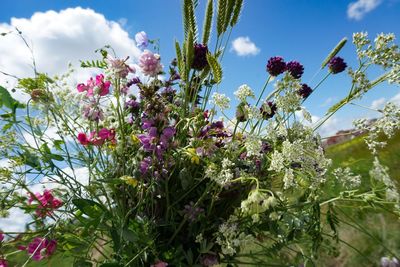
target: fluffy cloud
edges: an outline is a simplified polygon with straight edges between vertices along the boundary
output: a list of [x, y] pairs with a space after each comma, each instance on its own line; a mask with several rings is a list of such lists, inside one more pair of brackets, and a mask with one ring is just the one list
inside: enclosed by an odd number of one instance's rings
[[378, 7], [382, 2], [384, 0], [358, 0], [355, 2], [353, 2], [349, 4], [347, 11], [348, 18], [357, 20], [361, 20], [364, 16], [364, 15]]
[[383, 97], [378, 99], [377, 99], [372, 102], [370, 107], [373, 109], [378, 109], [382, 108], [385, 103], [386, 103], [386, 99]]
[[239, 56], [257, 55], [260, 51], [260, 49], [251, 41], [249, 37], [239, 37], [232, 41], [232, 46], [231, 51], [233, 51]]
[[[0, 33], [14, 32], [16, 28], [21, 31], [28, 43], [32, 48], [38, 71], [47, 73], [51, 75], [63, 73], [67, 70], [69, 62], [75, 67], [79, 67], [79, 60], [90, 60], [100, 57], [93, 52], [105, 45], [111, 45], [116, 52], [117, 56], [122, 57], [130, 56], [131, 62], [135, 61], [141, 52], [136, 46], [134, 41], [121, 26], [121, 22], [108, 21], [102, 14], [97, 13], [93, 10], [77, 7], [63, 10], [59, 12], [51, 11], [34, 13], [31, 18], [11, 18], [10, 23], [0, 23]], [[11, 33], [1, 38], [0, 45], [0, 70], [19, 77], [33, 76], [31, 53], [22, 40], [16, 33]], [[85, 81], [87, 77], [94, 70], [84, 70], [78, 69], [74, 76], [75, 81]], [[0, 84], [7, 87], [12, 88], [15, 84], [15, 80], [0, 74]], [[14, 97], [24, 99], [18, 92]]]
[[399, 93], [392, 97], [389, 101], [390, 102], [394, 103], [398, 105], [400, 105], [400, 91]]

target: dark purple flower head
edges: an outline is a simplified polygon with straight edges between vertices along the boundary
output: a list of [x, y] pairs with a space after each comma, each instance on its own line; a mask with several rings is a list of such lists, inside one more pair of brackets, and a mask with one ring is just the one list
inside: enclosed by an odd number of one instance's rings
[[264, 119], [266, 120], [271, 118], [275, 115], [277, 108], [276, 104], [270, 101], [263, 103], [260, 109], [260, 112], [263, 118]]
[[213, 122], [211, 125], [211, 128], [214, 129], [223, 129], [224, 127], [223, 121], [215, 121], [217, 122]]
[[313, 90], [306, 84], [302, 84], [302, 86], [297, 92], [301, 97], [305, 99], [306, 98], [311, 94]]
[[201, 264], [208, 267], [218, 265], [219, 263], [217, 255], [210, 254], [206, 254], [201, 257]]
[[139, 111], [140, 105], [137, 101], [133, 99], [129, 99], [125, 104], [125, 108], [130, 110], [132, 112]]
[[190, 203], [184, 206], [184, 211], [183, 211], [188, 219], [188, 220], [192, 222], [196, 221], [199, 217], [204, 211], [204, 209], [199, 207], [195, 207], [195, 204], [192, 202], [190, 202]]
[[328, 66], [330, 71], [334, 74], [336, 74], [342, 72], [346, 69], [347, 65], [344, 61], [344, 59], [340, 57], [334, 57], [329, 61]]
[[293, 78], [297, 79], [301, 78], [302, 74], [304, 73], [304, 69], [303, 65], [296, 61], [291, 61], [286, 64], [286, 70], [290, 73]]
[[140, 79], [138, 77], [134, 77], [136, 78], [133, 78], [129, 81], [127, 82], [126, 86], [129, 87], [135, 84], [141, 83]]
[[262, 142], [261, 153], [268, 153], [268, 152], [272, 151], [272, 146], [267, 142], [264, 141]]
[[208, 49], [207, 45], [199, 44], [196, 43], [194, 46], [194, 56], [192, 66], [192, 68], [198, 70], [202, 70], [206, 65], [207, 67], [207, 57]]
[[283, 58], [279, 56], [274, 56], [276, 57], [272, 57], [268, 60], [266, 68], [267, 72], [272, 76], [278, 76], [278, 75], [283, 73], [286, 69], [286, 63], [285, 63]]

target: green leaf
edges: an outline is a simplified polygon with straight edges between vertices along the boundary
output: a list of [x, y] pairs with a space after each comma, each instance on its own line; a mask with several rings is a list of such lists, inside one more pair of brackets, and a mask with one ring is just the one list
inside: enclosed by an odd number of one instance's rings
[[222, 69], [217, 59], [210, 53], [208, 53], [207, 56], [207, 60], [210, 66], [212, 73], [213, 74], [215, 83], [219, 84], [222, 80]]
[[104, 263], [99, 266], [100, 267], [121, 267], [123, 266], [118, 263], [114, 262], [115, 263]]
[[126, 229], [126, 228], [122, 230], [122, 235], [125, 240], [130, 242], [135, 243], [139, 240], [138, 236], [132, 231], [128, 229]]
[[72, 201], [75, 206], [84, 214], [92, 218], [97, 218], [101, 216], [104, 212], [106, 212], [100, 204], [94, 201], [87, 199], [73, 199]]
[[31, 153], [29, 150], [25, 149], [24, 148], [24, 153], [22, 153], [18, 152], [22, 159], [25, 164], [37, 170], [40, 170], [41, 168], [41, 166], [39, 158], [37, 155]]
[[90, 262], [85, 260], [79, 260], [73, 263], [73, 267], [91, 267], [94, 265]]
[[80, 61], [81, 63], [81, 67], [84, 68], [98, 68], [105, 69], [107, 67], [107, 63], [103, 60], [93, 60], [89, 61], [90, 60], [86, 61]]
[[202, 42], [203, 44], [207, 44], [209, 41], [211, 33], [212, 26], [213, 12], [213, 0], [208, 0], [206, 8], [205, 18], [204, 20], [203, 31]]
[[14, 100], [11, 96], [7, 89], [3, 88], [5, 87], [0, 86], [0, 107], [4, 106], [3, 105], [10, 109], [12, 109], [14, 105]]

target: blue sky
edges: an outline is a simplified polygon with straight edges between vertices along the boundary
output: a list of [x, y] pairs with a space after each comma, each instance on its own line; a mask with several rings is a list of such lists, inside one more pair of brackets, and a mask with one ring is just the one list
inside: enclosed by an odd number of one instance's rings
[[[279, 54], [287, 60], [299, 60], [305, 67], [304, 82], [308, 82], [319, 68], [321, 62], [341, 38], [346, 37], [350, 40], [353, 32], [366, 31], [373, 37], [380, 32], [392, 32], [400, 37], [400, 0], [249, 0], [245, 2], [244, 10], [239, 23], [231, 35], [231, 41], [239, 37], [249, 37], [259, 50], [257, 55], [239, 56], [231, 49], [231, 42], [223, 61], [224, 79], [219, 89], [233, 99], [233, 93], [239, 85], [247, 82], [255, 91], [259, 91], [266, 78], [265, 65], [268, 58]], [[161, 47], [160, 52], [165, 66], [174, 56], [173, 40], [182, 38], [181, 13], [181, 1], [177, 0], [116, 1], [36, 0], [2, 0], [2, 7], [0, 11], [0, 23], [10, 23], [11, 17], [30, 18], [35, 12], [52, 10], [59, 11], [66, 8], [79, 6], [92, 9], [96, 12], [104, 15], [107, 20], [119, 21], [132, 38], [137, 31], [145, 30], [152, 39], [160, 38]], [[346, 74], [342, 73], [331, 78], [304, 104], [314, 115], [321, 116], [328, 107], [329, 99], [332, 103], [346, 95], [350, 82]], [[400, 92], [399, 87], [384, 85], [376, 89], [358, 103], [369, 107], [373, 101], [382, 98], [389, 99]], [[364, 116], [375, 116], [360, 108], [350, 107], [337, 114], [336, 125], [346, 127], [353, 118]], [[354, 46], [349, 41], [340, 54], [352, 66], [356, 66]], [[348, 10], [350, 4], [358, 2], [367, 5], [366, 13], [353, 14], [353, 18], [349, 17]], [[198, 19], [202, 19], [205, 1], [200, 0]], [[310, 85], [315, 85], [325, 72], [322, 72]]]

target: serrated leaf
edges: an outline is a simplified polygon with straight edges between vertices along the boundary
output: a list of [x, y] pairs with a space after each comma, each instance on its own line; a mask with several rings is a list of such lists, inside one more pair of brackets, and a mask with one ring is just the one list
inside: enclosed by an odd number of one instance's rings
[[215, 83], [219, 84], [222, 80], [222, 69], [217, 59], [210, 53], [208, 53], [207, 56], [207, 60], [212, 72]]
[[207, 44], [209, 41], [211, 34], [212, 25], [213, 13], [213, 0], [208, 0], [206, 8], [205, 18], [204, 20], [203, 31], [202, 42], [203, 44]]

